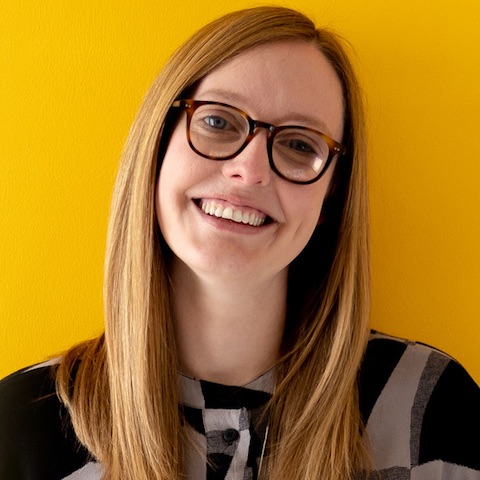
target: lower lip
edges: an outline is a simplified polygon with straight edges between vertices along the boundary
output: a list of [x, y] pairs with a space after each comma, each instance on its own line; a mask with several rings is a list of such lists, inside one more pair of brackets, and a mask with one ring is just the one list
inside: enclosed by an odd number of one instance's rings
[[273, 223], [269, 223], [265, 225], [255, 227], [248, 224], [240, 223], [207, 214], [197, 206], [199, 205], [194, 204], [198, 212], [201, 216], [203, 220], [207, 222], [210, 225], [219, 230], [235, 233], [255, 235], [263, 232], [273, 225]]

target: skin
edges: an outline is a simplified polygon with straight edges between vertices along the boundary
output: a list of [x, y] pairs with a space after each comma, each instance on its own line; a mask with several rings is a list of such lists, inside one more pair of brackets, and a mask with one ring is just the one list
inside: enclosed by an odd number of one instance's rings
[[[182, 372], [190, 376], [226, 384], [244, 385], [274, 366], [278, 357], [284, 325], [288, 266], [307, 244], [317, 224], [334, 168], [335, 161], [319, 181], [310, 185], [297, 185], [281, 179], [269, 167], [266, 145], [267, 131], [261, 128], [246, 149], [233, 159], [225, 161], [214, 161], [201, 157], [191, 150], [186, 139], [185, 114], [172, 135], [159, 175], [156, 198], [157, 217], [163, 236], [174, 253], [170, 268], [174, 294], [174, 311], [176, 335]], [[343, 97], [340, 81], [326, 58], [311, 44], [290, 41], [273, 43], [249, 50], [213, 70], [200, 83], [192, 98], [228, 103], [245, 111], [253, 118], [277, 125], [302, 125], [317, 129], [341, 143], [343, 128]], [[255, 227], [208, 215], [199, 208], [200, 201], [209, 201], [269, 219], [263, 226]]]

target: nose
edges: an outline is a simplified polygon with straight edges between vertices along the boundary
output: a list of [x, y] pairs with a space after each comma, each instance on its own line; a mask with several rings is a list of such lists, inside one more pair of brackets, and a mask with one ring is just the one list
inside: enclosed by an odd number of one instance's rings
[[258, 130], [253, 138], [248, 144], [245, 149], [232, 159], [223, 161], [223, 165], [222, 172], [225, 177], [231, 180], [242, 183], [246, 185], [264, 186], [269, 184], [273, 173], [270, 167], [269, 162], [267, 148], [267, 131], [262, 131]]

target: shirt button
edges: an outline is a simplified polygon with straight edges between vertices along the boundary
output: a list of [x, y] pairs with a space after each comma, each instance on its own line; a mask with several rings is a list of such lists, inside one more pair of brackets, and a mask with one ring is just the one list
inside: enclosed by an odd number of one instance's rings
[[231, 444], [238, 439], [240, 435], [238, 431], [235, 429], [226, 429], [223, 433], [223, 439], [229, 444]]

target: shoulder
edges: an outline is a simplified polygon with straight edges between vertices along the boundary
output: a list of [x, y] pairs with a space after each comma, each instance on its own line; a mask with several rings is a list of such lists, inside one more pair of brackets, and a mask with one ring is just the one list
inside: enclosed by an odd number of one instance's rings
[[16, 479], [60, 479], [64, 478], [87, 463], [89, 456], [79, 443], [72, 429], [68, 413], [56, 394], [54, 372], [54, 366], [59, 360], [55, 360], [24, 369], [11, 375], [0, 381], [0, 478]]
[[460, 479], [480, 479], [480, 389], [460, 364], [446, 354], [430, 346], [373, 332], [368, 347], [359, 378], [361, 408], [376, 465], [379, 469], [402, 468], [416, 470], [420, 478], [442, 478], [432, 472], [440, 472], [453, 480]]

